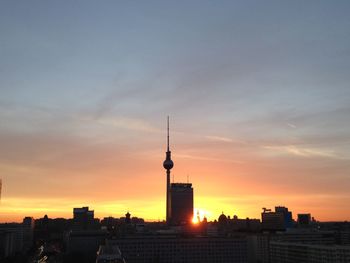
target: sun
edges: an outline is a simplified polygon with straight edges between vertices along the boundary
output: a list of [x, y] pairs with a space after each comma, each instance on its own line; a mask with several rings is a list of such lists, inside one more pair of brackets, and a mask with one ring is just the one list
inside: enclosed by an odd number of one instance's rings
[[209, 212], [203, 209], [197, 208], [195, 208], [194, 211], [194, 215], [192, 221], [193, 224], [197, 224], [201, 222], [204, 218], [208, 216]]

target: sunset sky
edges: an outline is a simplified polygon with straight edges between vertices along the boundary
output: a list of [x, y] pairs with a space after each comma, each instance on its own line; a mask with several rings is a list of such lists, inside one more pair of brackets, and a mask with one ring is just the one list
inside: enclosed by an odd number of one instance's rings
[[123, 216], [126, 212], [150, 220], [165, 220], [165, 171], [162, 165], [166, 149], [166, 116], [170, 114], [172, 158], [175, 164], [172, 172], [175, 182], [191, 180], [194, 188], [194, 205], [212, 221], [222, 213], [232, 216], [259, 218], [263, 207], [272, 208], [277, 205], [287, 206], [294, 214], [309, 212], [318, 220], [350, 220], [350, 1], [124, 1], [0, 1], [0, 176], [3, 182], [0, 210], [0, 222], [21, 220], [25, 216], [72, 217], [72, 207], [89, 206], [99, 218], [106, 216]]

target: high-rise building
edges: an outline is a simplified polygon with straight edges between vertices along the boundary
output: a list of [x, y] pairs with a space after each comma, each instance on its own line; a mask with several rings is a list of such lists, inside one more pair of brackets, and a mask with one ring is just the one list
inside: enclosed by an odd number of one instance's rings
[[193, 189], [191, 183], [172, 183], [171, 186], [171, 225], [182, 225], [187, 224], [192, 222], [193, 216]]
[[293, 226], [292, 213], [292, 212], [288, 210], [288, 208], [281, 206], [277, 206], [276, 205], [274, 213], [269, 209], [263, 208], [262, 219], [262, 229], [265, 230], [269, 230], [273, 231], [284, 230]]
[[25, 235], [23, 226], [24, 225], [15, 223], [11, 223], [9, 224], [0, 224], [0, 262], [2, 262], [2, 259], [7, 257], [11, 257], [17, 253], [21, 253], [23, 250], [23, 240]]
[[188, 183], [170, 183], [170, 170], [173, 168], [174, 164], [171, 158], [171, 153], [169, 143], [169, 116], [167, 119], [167, 147], [166, 158], [164, 162], [163, 161], [163, 166], [166, 170], [166, 221], [168, 225], [179, 225], [186, 224], [192, 221], [193, 215], [193, 191], [192, 184]]
[[84, 207], [80, 208], [73, 208], [73, 228], [75, 229], [79, 229], [83, 230], [84, 229], [88, 229], [92, 227], [94, 220], [94, 212], [93, 210], [89, 210], [89, 207]]
[[33, 217], [25, 217], [23, 220], [22, 226], [23, 230], [23, 245], [25, 250], [29, 250], [33, 245], [34, 228], [35, 222]]
[[262, 230], [276, 231], [279, 230], [285, 230], [284, 219], [284, 214], [280, 212], [273, 212], [269, 209], [264, 209], [263, 213], [261, 214], [262, 218]]
[[276, 206], [275, 208], [275, 212], [278, 213], [282, 213], [283, 215], [284, 220], [284, 224], [285, 228], [292, 228], [293, 226], [292, 212], [287, 209], [289, 208], [282, 206]]
[[308, 212], [308, 214], [298, 214], [298, 218], [297, 221], [300, 226], [309, 226], [311, 221], [311, 216]]
[[0, 229], [0, 261], [5, 258], [14, 255], [16, 252], [15, 237], [16, 233], [15, 232], [8, 229]]

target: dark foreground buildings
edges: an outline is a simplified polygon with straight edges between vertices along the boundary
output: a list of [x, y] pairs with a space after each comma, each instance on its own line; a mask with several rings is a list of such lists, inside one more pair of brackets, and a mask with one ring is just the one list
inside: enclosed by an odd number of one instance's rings
[[[169, 226], [164, 222], [153, 222], [145, 223], [141, 218], [132, 217], [128, 212], [125, 217], [117, 218], [107, 218], [101, 221], [98, 229], [83, 229], [77, 230], [73, 219], [51, 219], [47, 217], [35, 220], [34, 241], [36, 250], [29, 254], [23, 253], [26, 238], [29, 242], [32, 236], [28, 234], [33, 222], [28, 218], [21, 224], [0, 224], [0, 262], [49, 262], [62, 263], [79, 262], [83, 263], [106, 262], [161, 262], [236, 263], [266, 263], [297, 262], [314, 263], [318, 262], [331, 263], [350, 263], [350, 222], [322, 223], [313, 221], [307, 226], [294, 221], [292, 228], [276, 231], [261, 230], [261, 222], [257, 219], [248, 219], [220, 215], [217, 221], [211, 222], [204, 221], [195, 225]], [[13, 256], [19, 253], [21, 261], [15, 261]], [[279, 224], [274, 229], [279, 228]]]
[[131, 263], [151, 262], [156, 263], [165, 262], [169, 263], [186, 262], [190, 263], [194, 262], [203, 263], [228, 263], [232, 262], [237, 263], [247, 263], [247, 240], [243, 237], [211, 237], [205, 236], [187, 237], [169, 234], [163, 234], [161, 235], [154, 235], [132, 236], [120, 239], [113, 239], [107, 240], [107, 244], [117, 245], [122, 252], [126, 262]]

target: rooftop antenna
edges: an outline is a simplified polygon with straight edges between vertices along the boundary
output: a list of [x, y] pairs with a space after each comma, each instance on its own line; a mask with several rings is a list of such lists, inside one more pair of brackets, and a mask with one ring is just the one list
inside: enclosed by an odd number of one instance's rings
[[189, 183], [189, 175], [187, 173], [187, 183]]

